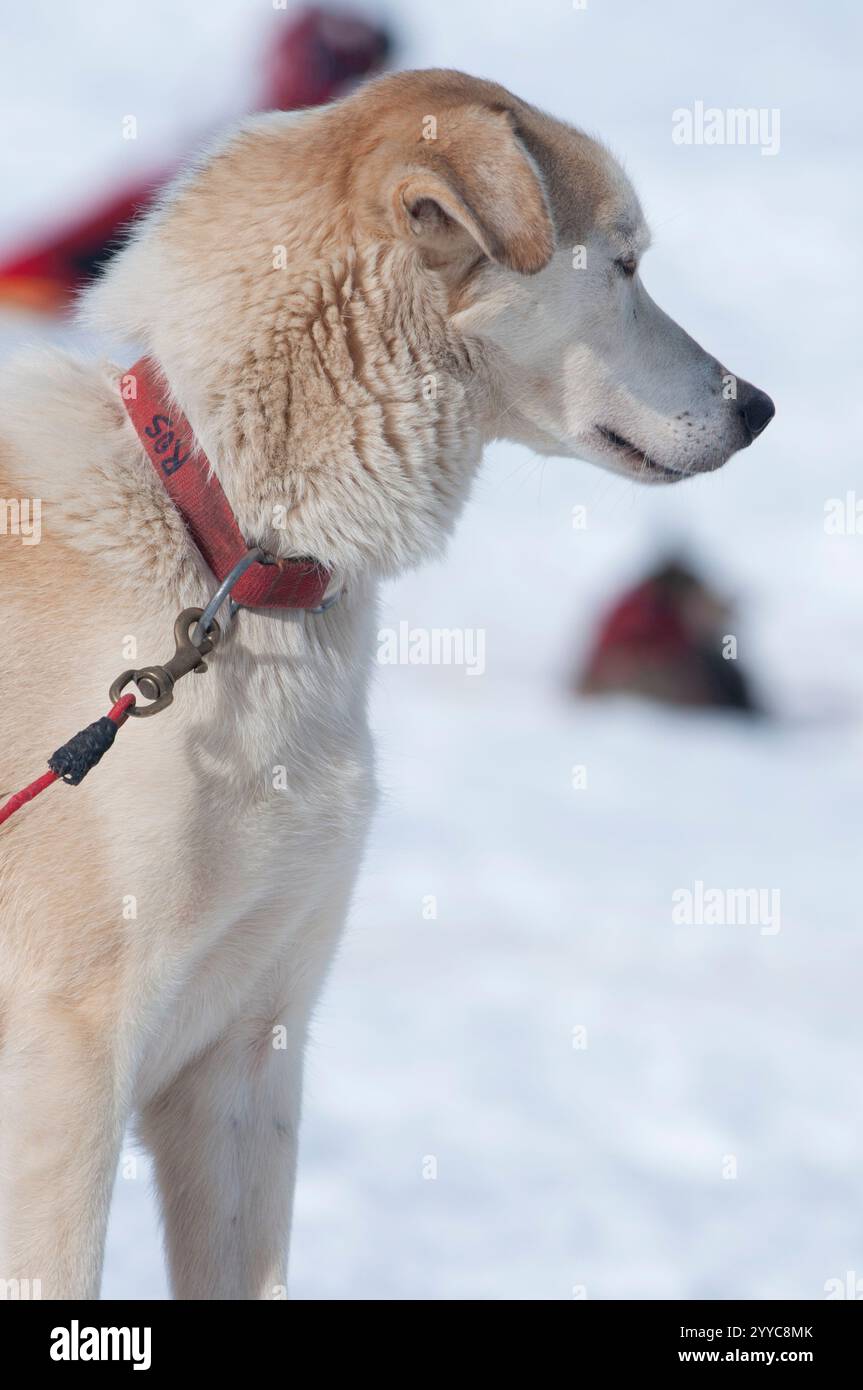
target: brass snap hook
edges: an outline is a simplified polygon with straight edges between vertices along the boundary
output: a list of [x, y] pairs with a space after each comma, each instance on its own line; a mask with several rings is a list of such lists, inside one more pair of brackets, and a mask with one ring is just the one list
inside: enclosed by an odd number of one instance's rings
[[126, 670], [110, 686], [110, 699], [116, 704], [125, 686], [134, 681], [144, 698], [152, 701], [146, 706], [134, 705], [129, 712], [134, 717], [146, 717], [162, 710], [172, 702], [174, 684], [189, 672], [205, 672], [208, 666], [203, 659], [218, 643], [222, 631], [215, 620], [198, 644], [193, 641], [190, 634], [193, 626], [197, 626], [204, 610], [196, 607], [190, 607], [179, 613], [174, 626], [175, 653], [163, 666], [154, 665], [146, 668]]

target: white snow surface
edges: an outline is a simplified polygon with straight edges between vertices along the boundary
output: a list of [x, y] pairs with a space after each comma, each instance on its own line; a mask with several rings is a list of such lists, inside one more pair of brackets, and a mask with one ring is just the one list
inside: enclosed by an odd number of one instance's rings
[[[652, 294], [719, 358], [775, 396], [778, 415], [763, 440], [720, 473], [673, 490], [647, 490], [568, 460], [539, 462], [514, 445], [493, 448], [447, 559], [386, 589], [381, 625], [484, 629], [487, 668], [481, 677], [443, 666], [380, 666], [372, 706], [385, 792], [343, 947], [317, 1013], [309, 1056], [291, 1287], [299, 1299], [820, 1298], [826, 1281], [862, 1268], [860, 824], [863, 810], [863, 535], [825, 535], [824, 503], [857, 487], [862, 414], [859, 384], [860, 8], [850, 3], [587, 0], [439, 0], [419, 7], [402, 0], [387, 7], [401, 37], [400, 66], [456, 66], [490, 78], [604, 138], [628, 164], [655, 232], [644, 275]], [[192, 140], [242, 109], [253, 86], [247, 66], [274, 14], [255, 0], [177, 6], [167, 0], [35, 0], [3, 14], [0, 246], [121, 179], [168, 162]], [[631, 700], [578, 703], [565, 694], [566, 677], [607, 600], [667, 545], [684, 544], [739, 604], [739, 652], [777, 718], [757, 725], [714, 715], [673, 713]], [[168, 1295], [148, 1162], [139, 1155], [136, 1177], [117, 1177], [103, 1296], [158, 1299]], [[751, 147], [679, 147], [671, 142], [671, 111], [694, 103], [780, 109], [781, 150], [772, 158]], [[779, 889], [782, 927], [673, 925], [672, 893], [699, 880], [712, 887]], [[96, 346], [73, 330], [7, 316], [0, 325], [1, 351], [40, 334]], [[136, 114], [140, 139], [122, 141], [121, 120]], [[575, 506], [587, 506], [587, 529], [572, 528]], [[586, 768], [587, 788], [572, 789], [572, 767]]]

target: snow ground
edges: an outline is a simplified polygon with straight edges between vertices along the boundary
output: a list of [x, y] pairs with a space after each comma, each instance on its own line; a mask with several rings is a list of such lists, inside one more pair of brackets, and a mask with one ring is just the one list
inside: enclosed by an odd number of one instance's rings
[[[487, 670], [480, 678], [446, 667], [381, 666], [373, 702], [385, 795], [343, 950], [318, 1012], [310, 1057], [293, 1257], [293, 1295], [306, 1299], [567, 1299], [584, 1287], [588, 1297], [820, 1297], [826, 1280], [863, 1268], [861, 1201], [859, 844], [863, 794], [861, 536], [825, 536], [824, 502], [857, 486], [849, 441], [860, 439], [856, 284], [860, 95], [854, 64], [863, 26], [854, 5], [692, 0], [590, 0], [584, 12], [564, 0], [438, 1], [432, 6], [389, 5], [403, 37], [403, 65], [454, 65], [499, 79], [527, 98], [602, 135], [627, 159], [656, 233], [644, 276], [655, 298], [719, 356], [774, 395], [779, 413], [763, 441], [720, 474], [674, 490], [645, 491], [576, 463], [535, 461], [514, 446], [494, 449], [447, 561], [388, 588], [381, 624], [485, 629]], [[33, 220], [135, 167], [159, 166], [193, 134], [244, 103], [235, 55], [252, 52], [268, 7], [242, 0], [179, 8], [162, 0], [50, 5], [43, 0], [5, 15], [1, 237], [7, 244]], [[564, 678], [605, 599], [664, 543], [686, 542], [741, 604], [740, 651], [780, 717], [758, 728], [716, 716], [672, 714], [627, 700], [597, 705], [565, 699]], [[134, 1178], [118, 1178], [104, 1286], [105, 1297], [165, 1297], [166, 1288], [145, 1159]], [[782, 147], [773, 159], [752, 148], [679, 148], [670, 141], [671, 110], [693, 103], [780, 108]], [[782, 929], [673, 925], [670, 894], [700, 879], [710, 886], [779, 888]], [[0, 348], [42, 330], [26, 321], [5, 321]], [[126, 111], [137, 113], [143, 135], [133, 148], [116, 134]], [[572, 766], [587, 767], [587, 789], [572, 790]], [[587, 530], [571, 528], [575, 505], [588, 507]]]

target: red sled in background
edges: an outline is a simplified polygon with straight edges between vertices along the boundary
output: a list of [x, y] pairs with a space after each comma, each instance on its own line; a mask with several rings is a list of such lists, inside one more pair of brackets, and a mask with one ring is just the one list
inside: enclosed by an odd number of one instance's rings
[[723, 708], [749, 714], [761, 712], [736, 655], [727, 651], [731, 607], [688, 565], [675, 557], [661, 562], [641, 582], [624, 592], [602, 619], [583, 666], [572, 681], [575, 693], [594, 696], [618, 693], [640, 696], [672, 705]]

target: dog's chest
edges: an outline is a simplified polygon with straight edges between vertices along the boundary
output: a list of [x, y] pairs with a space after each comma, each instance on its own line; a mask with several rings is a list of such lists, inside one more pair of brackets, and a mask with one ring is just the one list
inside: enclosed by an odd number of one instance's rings
[[[137, 934], [146, 958], [141, 963], [153, 984], [153, 1023], [139, 1069], [139, 1093], [152, 1094], [189, 1059], [247, 1018], [271, 1017], [296, 1003], [316, 973], [311, 967], [332, 944], [354, 878], [374, 799], [370, 744], [362, 705], [355, 696], [364, 674], [355, 670], [353, 684], [335, 679], [326, 689], [326, 665], [288, 664], [283, 654], [269, 662], [252, 654], [187, 680], [170, 715], [160, 716], [163, 735], [123, 775], [135, 787], [138, 824], [146, 823], [151, 833], [131, 851], [140, 913]], [[129, 866], [129, 847], [119, 846], [120, 863]]]
[[140, 1067], [139, 1092], [151, 1095], [185, 1064], [225, 1032], [306, 1008], [308, 991], [334, 945], [353, 882], [368, 823], [372, 784], [369, 766], [359, 757], [354, 761], [323, 761], [320, 770], [322, 784], [313, 799], [298, 792], [288, 776], [283, 787], [278, 763], [271, 794], [231, 798], [228, 784], [220, 801], [211, 798], [211, 777], [204, 776], [198, 791], [207, 793], [201, 810], [182, 828], [175, 858], [161, 864], [160, 875], [173, 879], [167, 916], [161, 921], [150, 966], [157, 976], [158, 1026], [153, 1029]]

